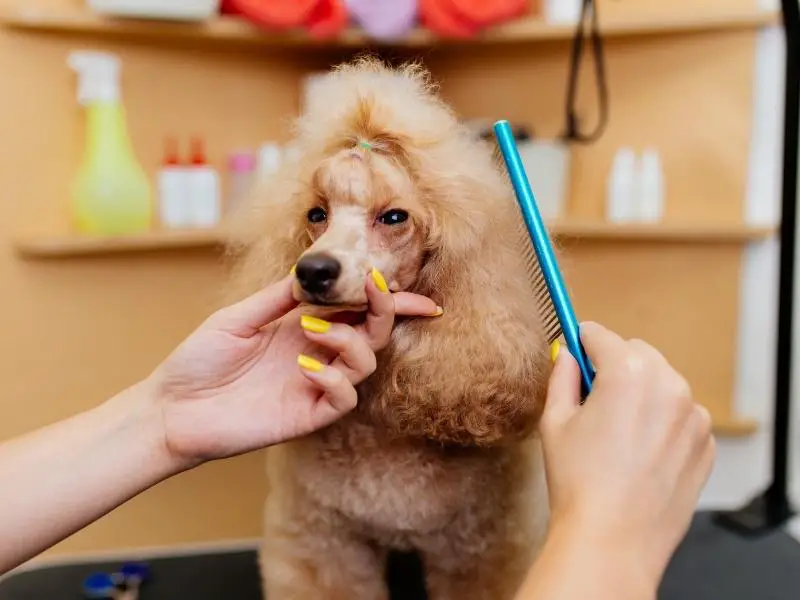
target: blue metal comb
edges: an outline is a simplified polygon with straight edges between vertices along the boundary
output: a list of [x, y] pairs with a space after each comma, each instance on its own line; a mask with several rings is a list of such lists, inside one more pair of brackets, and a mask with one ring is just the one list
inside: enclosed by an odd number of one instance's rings
[[502, 155], [535, 252], [542, 277], [546, 286], [552, 308], [555, 312], [568, 348], [580, 368], [583, 400], [590, 393], [595, 374], [593, 367], [580, 340], [579, 325], [556, 260], [555, 255], [519, 154], [510, 124], [505, 119], [495, 123], [494, 130], [498, 145]]

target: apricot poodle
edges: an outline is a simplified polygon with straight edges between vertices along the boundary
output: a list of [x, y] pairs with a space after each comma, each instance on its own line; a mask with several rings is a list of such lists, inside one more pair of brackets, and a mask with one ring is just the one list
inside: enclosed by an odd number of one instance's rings
[[414, 550], [422, 557], [431, 600], [507, 600], [513, 597], [543, 538], [547, 517], [547, 501], [540, 451], [534, 431], [542, 410], [550, 366], [548, 347], [515, 233], [522, 223], [509, 185], [489, 145], [476, 139], [438, 95], [427, 72], [416, 64], [394, 69], [367, 57], [334, 68], [317, 87], [296, 127], [297, 154], [254, 198], [232, 232], [233, 286], [242, 295], [284, 277], [296, 265], [295, 294], [312, 310], [364, 309], [366, 277], [375, 266], [393, 289], [426, 294], [444, 308], [442, 317], [399, 320], [388, 348], [378, 353], [376, 372], [359, 387], [359, 403], [355, 411], [327, 429], [268, 451], [269, 486], [261, 562], [265, 592], [269, 600], [385, 600], [384, 563], [389, 550]]

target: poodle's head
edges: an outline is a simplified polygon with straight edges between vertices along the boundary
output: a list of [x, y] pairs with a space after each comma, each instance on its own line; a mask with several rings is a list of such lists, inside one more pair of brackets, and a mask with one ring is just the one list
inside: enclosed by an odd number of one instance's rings
[[295, 155], [254, 194], [252, 206], [235, 229], [237, 242], [248, 250], [242, 267], [255, 286], [283, 277], [293, 266], [296, 270], [295, 297], [305, 303], [336, 307], [365, 307], [365, 281], [373, 268], [381, 272], [392, 291], [414, 291], [431, 295], [445, 294], [447, 280], [482, 251], [480, 242], [498, 211], [498, 203], [508, 202], [508, 189], [499, 174], [490, 149], [472, 136], [435, 92], [426, 72], [415, 64], [393, 69], [367, 57], [335, 68], [316, 84], [305, 111], [296, 122]]
[[416, 284], [425, 257], [430, 221], [429, 207], [425, 204], [425, 194], [414, 174], [392, 151], [383, 139], [352, 139], [314, 164], [305, 193], [297, 195], [299, 225], [305, 229], [309, 243], [296, 262], [295, 294], [297, 299], [311, 304], [362, 307], [366, 304], [365, 288], [366, 278], [374, 267], [382, 273], [392, 291], [410, 290]]

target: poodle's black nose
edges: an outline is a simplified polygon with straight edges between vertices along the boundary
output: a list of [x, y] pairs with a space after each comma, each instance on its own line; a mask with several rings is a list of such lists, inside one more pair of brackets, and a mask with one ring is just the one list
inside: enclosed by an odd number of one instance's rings
[[321, 253], [307, 254], [299, 260], [296, 266], [296, 276], [299, 283], [303, 290], [310, 294], [318, 295], [328, 293], [341, 273], [341, 265], [338, 260], [327, 254]]

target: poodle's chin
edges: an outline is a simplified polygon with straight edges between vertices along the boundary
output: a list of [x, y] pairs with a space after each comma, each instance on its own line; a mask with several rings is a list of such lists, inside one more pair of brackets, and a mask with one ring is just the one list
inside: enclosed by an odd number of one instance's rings
[[313, 315], [327, 320], [334, 323], [340, 323], [353, 326], [361, 324], [366, 321], [368, 307], [366, 305], [354, 306], [337, 305], [337, 306], [303, 303], [301, 307], [304, 313]]
[[294, 299], [298, 303], [327, 309], [342, 310], [366, 310], [367, 306], [366, 297], [365, 293], [362, 298], [346, 298], [334, 293], [332, 294], [310, 294], [301, 288], [296, 281], [293, 286], [292, 294]]

